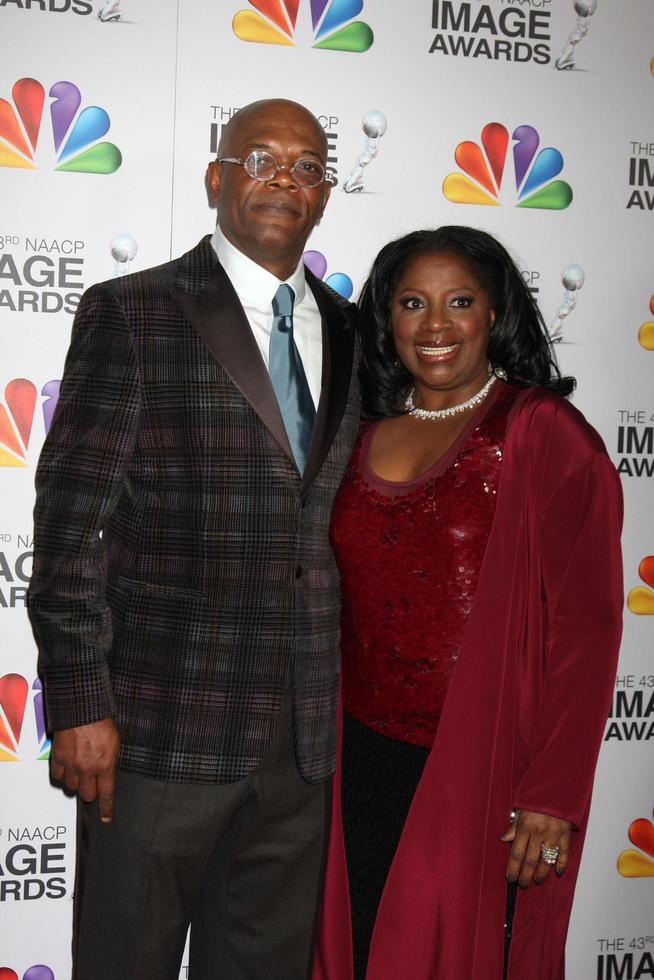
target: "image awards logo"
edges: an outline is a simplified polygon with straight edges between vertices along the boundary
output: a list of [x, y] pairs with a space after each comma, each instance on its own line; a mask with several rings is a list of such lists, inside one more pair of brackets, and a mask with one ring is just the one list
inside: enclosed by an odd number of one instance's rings
[[[654, 351], [654, 321], [647, 321], [641, 325], [638, 334], [638, 340], [640, 344], [645, 350]], [[654, 294], [650, 300], [650, 311], [654, 316]]]
[[[367, 51], [373, 45], [374, 35], [368, 24], [353, 19], [363, 10], [363, 0], [310, 0], [310, 9], [314, 48], [359, 53]], [[235, 16], [232, 24], [235, 35], [242, 41], [290, 46], [296, 46], [300, 0], [250, 0], [250, 4], [255, 10], [241, 10]]]
[[627, 605], [630, 611], [636, 615], [654, 615], [654, 556], [647, 556], [643, 558], [638, 567], [638, 573], [645, 586], [638, 586], [630, 590], [627, 597]]
[[333, 273], [326, 279], [324, 279], [327, 269], [327, 261], [324, 255], [318, 251], [312, 250], [308, 250], [303, 255], [303, 261], [306, 267], [320, 280], [324, 280], [327, 285], [345, 299], [349, 300], [353, 292], [353, 283], [349, 276], [343, 273]]
[[[29, 967], [22, 976], [22, 980], [56, 980], [54, 972], [48, 966], [40, 964]], [[20, 980], [18, 973], [12, 969], [7, 967], [0, 967], [0, 980]]]
[[[26, 712], [29, 689], [27, 680], [21, 675], [12, 673], [0, 677], [0, 762], [20, 762], [19, 747], [23, 733], [23, 724]], [[46, 732], [43, 700], [42, 683], [37, 677], [32, 684], [32, 704], [37, 746], [35, 750], [37, 762], [49, 760], [51, 745]]]
[[[4, 389], [5, 405], [0, 404], [0, 467], [27, 467], [27, 459], [37, 399], [37, 388], [29, 379], [17, 378], [9, 382]], [[40, 394], [46, 398], [42, 405], [45, 434], [48, 433], [59, 395], [60, 380], [52, 380], [44, 384]]]
[[110, 118], [106, 110], [97, 106], [88, 106], [78, 113], [81, 103], [81, 91], [70, 81], [59, 81], [52, 85], [48, 94], [53, 101], [49, 105], [54, 147], [54, 158], [47, 159], [51, 151], [49, 140], [39, 140], [45, 102], [45, 91], [40, 82], [33, 78], [28, 77], [17, 80], [12, 88], [13, 106], [5, 99], [0, 99], [0, 166], [11, 168], [37, 169], [36, 156], [57, 171], [109, 175], [118, 170], [122, 162], [121, 152], [113, 143], [101, 141], [110, 128]]
[[617, 868], [621, 876], [629, 878], [654, 877], [654, 826], [650, 820], [643, 818], [638, 818], [631, 823], [628, 830], [629, 839], [639, 850], [631, 848], [622, 851], [618, 857]]
[[[451, 173], [444, 179], [442, 187], [444, 196], [452, 203], [499, 206], [509, 146], [509, 133], [505, 126], [492, 121], [484, 127], [481, 133], [481, 145], [472, 141], [461, 142], [456, 148], [454, 155], [456, 162], [465, 173]], [[517, 198], [514, 202], [516, 207], [555, 210], [567, 209], [574, 197], [568, 182], [553, 179], [563, 170], [564, 160], [559, 150], [549, 147], [538, 150], [540, 138], [536, 129], [529, 125], [521, 125], [512, 132], [515, 187]]]

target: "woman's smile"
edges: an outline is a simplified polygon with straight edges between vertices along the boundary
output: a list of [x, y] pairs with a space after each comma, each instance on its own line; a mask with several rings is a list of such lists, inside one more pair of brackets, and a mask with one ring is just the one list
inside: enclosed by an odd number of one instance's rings
[[450, 346], [430, 345], [415, 345], [415, 349], [420, 357], [430, 360], [436, 360], [438, 361], [449, 360], [458, 353], [461, 345], [455, 344]]

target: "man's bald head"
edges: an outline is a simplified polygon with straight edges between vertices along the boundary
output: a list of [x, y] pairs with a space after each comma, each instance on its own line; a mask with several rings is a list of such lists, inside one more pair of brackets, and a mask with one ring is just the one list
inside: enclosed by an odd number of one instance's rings
[[269, 120], [276, 123], [292, 123], [301, 121], [312, 127], [323, 150], [325, 159], [327, 154], [327, 140], [324, 131], [317, 118], [305, 107], [293, 101], [284, 99], [266, 99], [251, 103], [240, 109], [229, 121], [223, 129], [218, 150], [218, 158], [234, 153], [234, 145], [239, 143], [241, 133], [251, 125], [264, 124]]
[[303, 120], [313, 128], [322, 147], [325, 159], [327, 154], [327, 139], [323, 129], [318, 120], [308, 109], [300, 104], [290, 100], [282, 99], [266, 99], [253, 102], [238, 110], [223, 128], [218, 150], [218, 157], [230, 156], [234, 151], [234, 146], [240, 142], [240, 133], [251, 124], [261, 122], [265, 123], [268, 119], [277, 122]]

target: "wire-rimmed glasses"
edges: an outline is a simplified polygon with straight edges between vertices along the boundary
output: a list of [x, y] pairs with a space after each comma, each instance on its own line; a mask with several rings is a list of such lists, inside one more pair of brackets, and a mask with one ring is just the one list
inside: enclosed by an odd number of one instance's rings
[[218, 164], [229, 163], [243, 166], [244, 170], [251, 178], [265, 182], [274, 178], [280, 170], [287, 169], [298, 185], [309, 188], [316, 187], [324, 181], [333, 183], [333, 177], [326, 172], [322, 164], [316, 160], [309, 158], [300, 158], [290, 167], [279, 165], [274, 156], [266, 151], [254, 150], [245, 159], [224, 157], [217, 160]]

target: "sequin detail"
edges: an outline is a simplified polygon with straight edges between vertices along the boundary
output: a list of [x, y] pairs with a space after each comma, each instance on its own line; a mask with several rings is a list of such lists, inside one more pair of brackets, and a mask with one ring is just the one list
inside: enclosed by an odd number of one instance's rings
[[335, 502], [332, 519], [332, 541], [339, 566], [343, 590], [342, 637], [344, 707], [353, 717], [381, 734], [425, 747], [431, 747], [474, 598], [480, 569], [494, 514], [508, 418], [518, 390], [503, 383], [496, 397], [479, 409], [471, 426], [460, 435], [445, 467], [436, 465], [411, 484], [393, 484], [376, 478], [365, 468], [365, 457], [375, 423], [363, 425], [348, 469]]

